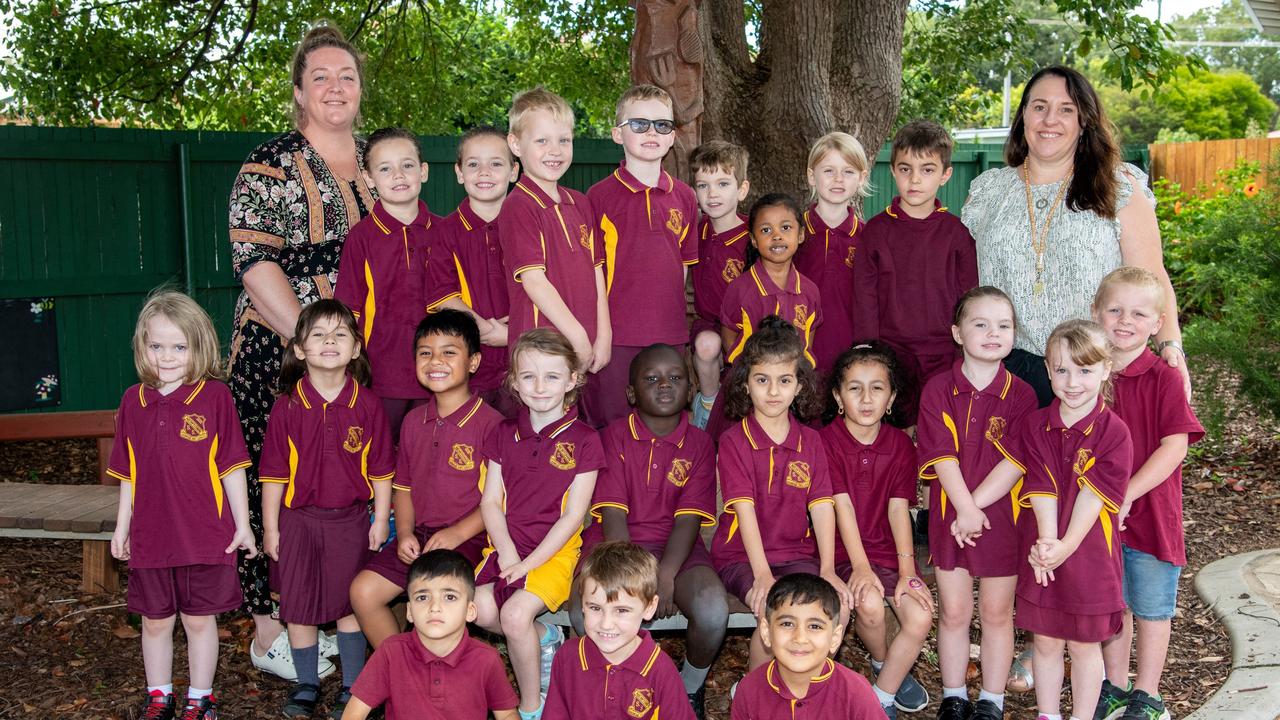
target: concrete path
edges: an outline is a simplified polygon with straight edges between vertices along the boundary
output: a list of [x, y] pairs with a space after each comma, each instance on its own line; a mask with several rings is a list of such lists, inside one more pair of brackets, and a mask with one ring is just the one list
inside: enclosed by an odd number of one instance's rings
[[1203, 705], [1185, 720], [1275, 720], [1280, 717], [1280, 549], [1272, 549], [1225, 558], [1208, 565], [1197, 574], [1194, 583], [1197, 592], [1227, 628], [1232, 644], [1232, 670], [1225, 684]]

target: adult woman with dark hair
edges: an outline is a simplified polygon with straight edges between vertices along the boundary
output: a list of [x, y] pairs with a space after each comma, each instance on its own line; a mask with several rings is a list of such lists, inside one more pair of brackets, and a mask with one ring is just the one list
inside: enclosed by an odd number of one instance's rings
[[[363, 58], [336, 27], [320, 25], [311, 29], [295, 50], [292, 67], [294, 129], [265, 142], [250, 153], [237, 176], [231, 193], [229, 218], [233, 268], [244, 289], [236, 305], [231, 345], [231, 388], [254, 465], [249, 483], [251, 524], [260, 545], [263, 531], [257, 467], [268, 417], [275, 398], [285, 338], [292, 337], [302, 307], [319, 299], [332, 297], [343, 243], [350, 228], [369, 212], [375, 199], [358, 174], [363, 144], [352, 132], [359, 116], [363, 82]], [[241, 576], [245, 605], [255, 619], [255, 636], [250, 655], [255, 666], [289, 679], [297, 678], [289, 642], [281, 624], [273, 618], [265, 554], [254, 559], [241, 558]], [[332, 672], [332, 664], [322, 659], [321, 674]], [[312, 653], [314, 646], [298, 649]]]
[[1005, 145], [1005, 167], [987, 171], [973, 181], [961, 218], [976, 240], [980, 284], [997, 286], [1012, 297], [1019, 319], [1014, 351], [1005, 362], [1011, 372], [1032, 384], [1043, 407], [1053, 398], [1043, 360], [1044, 344], [1051, 330], [1065, 318], [1090, 318], [1090, 304], [1102, 276], [1122, 265], [1140, 266], [1153, 272], [1165, 286], [1168, 303], [1158, 341], [1160, 355], [1171, 365], [1180, 369], [1189, 394], [1191, 384], [1182, 350], [1176, 300], [1164, 266], [1153, 196], [1142, 170], [1123, 162], [1098, 96], [1086, 78], [1074, 69], [1055, 65], [1038, 71], [1028, 82]]

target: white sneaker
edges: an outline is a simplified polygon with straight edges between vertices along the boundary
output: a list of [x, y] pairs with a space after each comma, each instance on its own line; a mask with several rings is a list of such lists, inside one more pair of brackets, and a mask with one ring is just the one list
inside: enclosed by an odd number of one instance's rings
[[318, 631], [318, 640], [319, 654], [321, 658], [327, 658], [334, 657], [339, 655], [339, 649], [336, 637], [336, 634], [330, 634], [322, 631]]
[[[258, 669], [275, 675], [283, 679], [296, 682], [297, 675], [290, 648], [286, 630], [281, 632], [276, 638], [267, 652], [260, 656], [255, 651], [253, 641], [250, 645], [250, 657], [252, 665]], [[332, 674], [336, 668], [330, 660], [323, 656], [319, 658], [318, 667], [319, 675], [322, 679]]]
[[557, 625], [547, 624], [547, 627], [553, 630], [555, 635], [554, 639], [548, 644], [540, 644], [540, 678], [541, 692], [545, 696], [549, 687], [552, 666], [555, 654], [564, 643], [565, 639], [562, 629]]

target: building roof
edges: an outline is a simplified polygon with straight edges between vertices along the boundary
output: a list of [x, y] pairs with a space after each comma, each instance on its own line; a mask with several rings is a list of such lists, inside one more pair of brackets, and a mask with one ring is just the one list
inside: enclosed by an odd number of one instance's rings
[[1280, 0], [1245, 0], [1244, 5], [1253, 22], [1260, 32], [1267, 34], [1280, 34]]

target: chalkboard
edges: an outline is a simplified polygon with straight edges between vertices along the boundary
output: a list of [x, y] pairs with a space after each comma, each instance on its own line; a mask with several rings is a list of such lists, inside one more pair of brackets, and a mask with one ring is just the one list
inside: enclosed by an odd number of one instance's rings
[[52, 298], [0, 299], [0, 411], [53, 408], [61, 403], [58, 350], [54, 302]]

